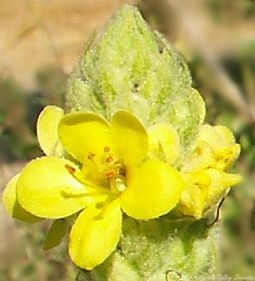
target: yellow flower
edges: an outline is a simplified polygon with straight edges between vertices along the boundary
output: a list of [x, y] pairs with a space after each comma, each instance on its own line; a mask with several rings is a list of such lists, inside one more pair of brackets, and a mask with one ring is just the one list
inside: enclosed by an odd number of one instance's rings
[[[42, 148], [48, 156], [33, 160], [23, 170], [7, 188], [5, 192], [5, 206], [13, 216], [12, 205], [16, 202], [25, 210], [33, 216], [40, 218], [60, 219], [80, 212], [72, 228], [70, 235], [69, 251], [72, 259], [78, 266], [88, 269], [93, 268], [104, 261], [116, 247], [121, 233], [122, 211], [136, 219], [146, 220], [156, 218], [169, 212], [178, 202], [184, 187], [184, 182], [179, 172], [166, 163], [148, 158], [148, 137], [145, 128], [134, 116], [122, 110], [114, 114], [110, 123], [97, 114], [84, 112], [71, 113], [64, 116], [62, 111], [55, 107], [47, 107], [39, 117], [38, 126], [38, 137]], [[51, 155], [60, 155], [69, 154], [68, 159], [55, 157]], [[16, 196], [8, 196], [11, 188], [16, 191]], [[55, 130], [58, 125], [58, 134]]]
[[240, 183], [241, 179], [240, 175], [227, 173], [226, 171], [234, 162], [238, 157], [240, 153], [240, 145], [235, 143], [235, 139], [231, 131], [227, 128], [223, 126], [217, 126], [203, 125], [200, 129], [199, 135], [195, 147], [187, 158], [181, 170], [184, 179], [186, 183], [186, 189], [182, 194], [180, 203], [178, 208], [184, 215], [193, 216], [198, 219], [202, 217], [208, 211], [213, 207], [215, 208], [223, 196], [228, 192], [229, 188]]

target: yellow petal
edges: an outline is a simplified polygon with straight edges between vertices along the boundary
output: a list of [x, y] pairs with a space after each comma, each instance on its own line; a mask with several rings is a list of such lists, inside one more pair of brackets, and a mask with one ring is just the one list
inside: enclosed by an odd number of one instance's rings
[[235, 144], [236, 141], [234, 136], [231, 130], [224, 126], [218, 125], [213, 127], [216, 133], [221, 136], [222, 143], [224, 143], [224, 145], [228, 145]]
[[20, 204], [24, 209], [33, 214], [40, 217], [51, 218], [62, 218], [77, 212], [93, 201], [90, 197], [84, 195], [87, 191], [85, 186], [79, 183], [71, 174], [68, 170], [78, 168], [71, 162], [63, 159], [52, 157], [45, 157], [31, 161], [25, 168], [24, 168], [20, 175], [17, 185], [17, 197]]
[[233, 163], [238, 157], [240, 153], [240, 145], [235, 143], [235, 139], [231, 131], [227, 128], [223, 126], [216, 126], [204, 125], [201, 126], [197, 143], [195, 149], [191, 151], [182, 168], [182, 172], [192, 172], [213, 167], [220, 170], [225, 170], [230, 167]]
[[71, 257], [75, 264], [82, 268], [89, 270], [100, 264], [113, 252], [116, 247], [120, 237], [122, 217], [119, 204], [119, 200], [115, 200], [102, 210], [94, 205], [89, 206], [80, 214], [72, 228], [70, 236], [69, 252]]
[[95, 154], [97, 158], [101, 158], [103, 155], [105, 147], [112, 147], [110, 140], [109, 127], [107, 123], [103, 118], [96, 114], [92, 113], [86, 113], [78, 112], [76, 113], [72, 113], [64, 116], [61, 121], [59, 125], [59, 134], [60, 140], [65, 149], [74, 157], [82, 163], [90, 154]]
[[203, 141], [199, 141], [196, 147], [189, 154], [182, 168], [182, 172], [194, 172], [202, 170], [212, 166], [215, 166], [216, 160], [215, 162], [215, 157], [214, 152], [212, 148], [207, 142]]
[[201, 218], [207, 210], [211, 208], [211, 206], [215, 205], [225, 196], [228, 191], [230, 187], [236, 185], [240, 183], [241, 179], [240, 175], [232, 174], [228, 174], [213, 168], [209, 168], [199, 172], [195, 172], [191, 173], [183, 174], [183, 177], [185, 180], [187, 188], [185, 190], [182, 194], [180, 203], [178, 206], [178, 210], [182, 212], [182, 214], [186, 215], [193, 216], [197, 219]]
[[178, 210], [180, 210], [184, 215], [196, 217], [194, 218], [199, 219], [202, 217], [204, 210], [207, 205], [208, 199], [208, 187], [211, 182], [211, 178], [204, 171], [195, 172], [184, 174], [182, 174], [184, 180], [186, 184], [186, 187], [181, 196], [181, 200], [178, 206]]
[[52, 224], [50, 229], [47, 234], [46, 238], [44, 242], [43, 248], [44, 250], [48, 250], [60, 244], [67, 231], [68, 227], [68, 226], [67, 222], [63, 219], [59, 219], [61, 220], [55, 220]]
[[29, 213], [21, 207], [17, 200], [16, 195], [16, 187], [19, 176], [19, 174], [18, 174], [12, 178], [7, 185], [2, 195], [3, 204], [4, 204], [9, 214], [14, 218], [18, 219], [22, 221], [31, 223], [40, 221], [42, 219]]
[[240, 153], [240, 145], [236, 144], [234, 136], [231, 131], [227, 128], [223, 126], [217, 126], [203, 125], [200, 130], [199, 139], [205, 142], [210, 145], [213, 150], [215, 159], [215, 164], [210, 166], [223, 171], [230, 167], [233, 163], [238, 157]]
[[63, 149], [58, 139], [58, 126], [59, 122], [63, 116], [64, 114], [64, 110], [56, 106], [48, 106], [44, 108], [44, 109], [40, 114], [38, 119], [37, 126], [37, 134], [39, 143], [41, 148], [47, 156], [61, 156], [62, 154]]
[[125, 164], [129, 166], [133, 166], [139, 163], [147, 156], [148, 148], [148, 139], [146, 131], [142, 124], [135, 117], [129, 113], [124, 111], [118, 111], [113, 117], [111, 131], [113, 137], [114, 145], [119, 156], [124, 160]]
[[169, 165], [173, 165], [176, 161], [179, 156], [180, 152], [180, 142], [178, 134], [176, 130], [172, 125], [164, 123], [163, 123], [152, 126], [148, 131], [149, 139], [149, 154], [150, 158], [155, 159], [159, 159], [159, 160], [167, 162]]
[[228, 169], [234, 162], [238, 157], [241, 149], [239, 144], [234, 144], [226, 147], [220, 148], [219, 147], [216, 151], [215, 149], [216, 165], [215, 167], [223, 171], [224, 170]]
[[208, 194], [207, 190], [202, 190], [199, 186], [195, 185], [189, 185], [187, 190], [186, 190], [182, 193], [181, 200], [181, 204], [178, 206], [181, 211], [183, 215], [196, 217], [194, 218], [198, 219], [201, 219], [206, 205], [207, 203], [207, 198]]
[[128, 215], [137, 219], [143, 219], [145, 220], [155, 218], [167, 213], [172, 209], [173, 209], [179, 200], [184, 187], [184, 182], [180, 174], [177, 170], [162, 162], [154, 160], [147, 160], [129, 175], [126, 190], [121, 195], [121, 207]]
[[227, 127], [221, 126], [211, 126], [207, 124], [204, 125], [200, 127], [199, 136], [199, 140], [205, 141], [206, 142], [211, 146], [214, 148], [226, 147], [226, 146], [235, 144], [235, 139], [233, 134]]
[[205, 171], [207, 174], [211, 179], [211, 183], [208, 188], [208, 205], [211, 205], [218, 201], [222, 197], [229, 188], [234, 186], [240, 184], [242, 178], [240, 175], [236, 174], [230, 174], [214, 169], [209, 169]]

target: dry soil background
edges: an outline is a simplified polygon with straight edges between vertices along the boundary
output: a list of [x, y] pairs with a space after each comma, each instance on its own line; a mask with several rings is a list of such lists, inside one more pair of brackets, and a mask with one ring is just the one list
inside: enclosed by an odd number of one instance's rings
[[67, 0], [14, 0], [10, 1], [4, 0], [0, 0], [0, 75], [13, 75], [21, 85], [30, 86], [33, 84], [33, 74], [41, 65], [50, 64], [56, 65], [66, 72], [70, 72], [74, 64], [81, 53], [84, 43], [93, 31], [101, 28], [110, 16], [124, 4], [137, 2], [134, 0], [112, 0], [108, 1], [102, 0], [77, 0], [73, 1]]

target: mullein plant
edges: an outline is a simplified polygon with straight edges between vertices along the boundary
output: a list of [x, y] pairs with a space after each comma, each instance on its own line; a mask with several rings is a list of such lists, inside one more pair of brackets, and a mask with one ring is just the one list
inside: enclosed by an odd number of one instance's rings
[[226, 127], [203, 124], [205, 115], [205, 104], [199, 93], [193, 88], [190, 73], [183, 59], [159, 33], [151, 31], [135, 7], [126, 6], [112, 19], [101, 37], [93, 36], [86, 46], [80, 61], [69, 79], [65, 109], [48, 105], [40, 114], [37, 125], [39, 143], [45, 155], [28, 163], [20, 173], [11, 179], [3, 193], [3, 202], [11, 216], [25, 222], [36, 222], [48, 219], [54, 220], [43, 245], [45, 251], [59, 244], [67, 232], [69, 236], [69, 253], [73, 262], [84, 271], [83, 280], [145, 281], [194, 280], [216, 276], [220, 273], [218, 208], [231, 187], [240, 183], [240, 176], [227, 172], [240, 153], [240, 148], [230, 130]]

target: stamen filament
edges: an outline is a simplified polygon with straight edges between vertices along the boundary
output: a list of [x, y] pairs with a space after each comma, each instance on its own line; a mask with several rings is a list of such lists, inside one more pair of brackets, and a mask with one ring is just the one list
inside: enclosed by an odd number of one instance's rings
[[97, 203], [96, 206], [99, 209], [101, 209], [99, 214], [95, 217], [98, 219], [101, 219], [103, 216], [103, 214], [106, 209], [112, 201], [116, 200], [118, 197], [118, 195], [114, 194], [111, 193], [105, 201]]

